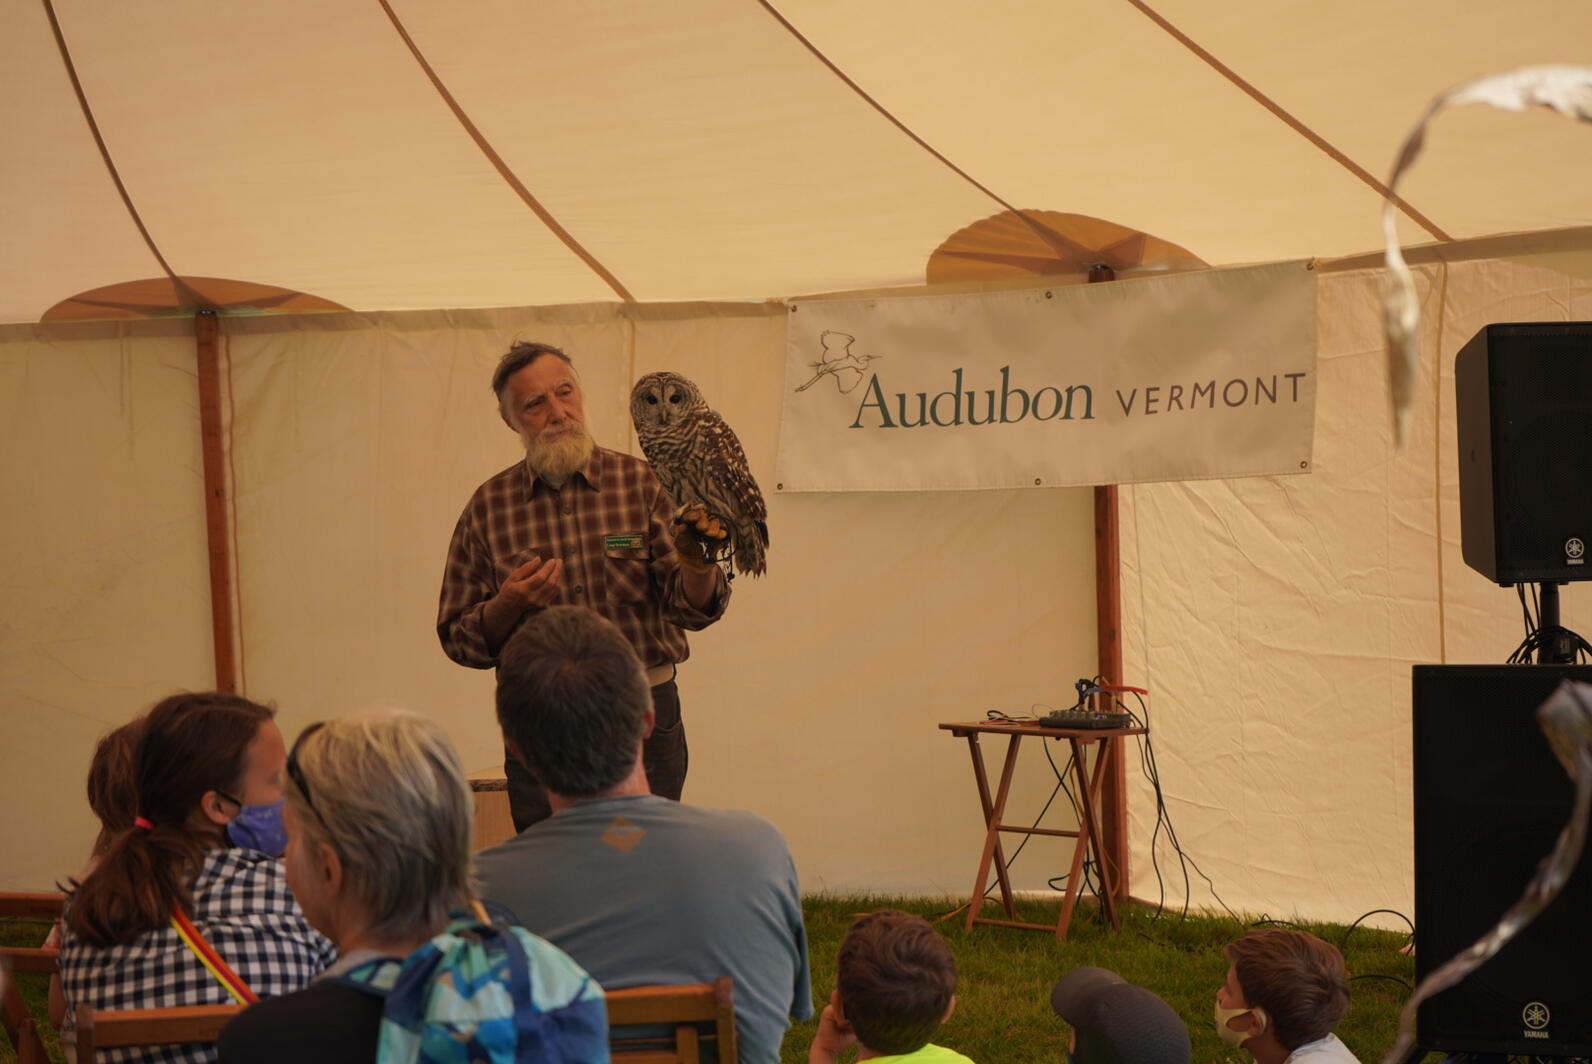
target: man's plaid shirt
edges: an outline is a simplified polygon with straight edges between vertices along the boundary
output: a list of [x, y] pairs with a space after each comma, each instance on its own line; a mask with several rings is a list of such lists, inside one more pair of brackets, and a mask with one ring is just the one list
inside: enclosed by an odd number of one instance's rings
[[[337, 959], [334, 945], [308, 925], [287, 885], [281, 862], [255, 850], [232, 848], [209, 851], [192, 889], [194, 925], [251, 989], [264, 999], [300, 990]], [[72, 1040], [76, 1033], [70, 1030], [74, 1009], [82, 1003], [106, 1010], [232, 1003], [229, 993], [169, 925], [142, 935], [130, 943], [103, 947], [92, 946], [73, 935], [66, 919], [60, 962], [62, 987], [69, 1006], [63, 1040]], [[96, 1049], [95, 1059], [109, 1063], [138, 1061], [153, 1064], [207, 1064], [218, 1059], [214, 1044]]]
[[458, 522], [450, 546], [440, 595], [438, 633], [446, 654], [460, 664], [481, 669], [497, 666], [497, 655], [488, 647], [482, 628], [482, 610], [505, 578], [534, 554], [542, 560], [557, 557], [565, 562], [557, 603], [588, 606], [612, 621], [623, 631], [648, 669], [683, 662], [690, 654], [684, 630], [699, 630], [718, 620], [727, 604], [731, 589], [715, 566], [718, 585], [709, 610], [696, 609], [686, 598], [679, 578], [680, 565], [668, 531], [674, 508], [647, 463], [632, 456], [596, 446], [586, 465], [557, 490], [531, 475], [523, 460], [492, 477], [477, 489]]

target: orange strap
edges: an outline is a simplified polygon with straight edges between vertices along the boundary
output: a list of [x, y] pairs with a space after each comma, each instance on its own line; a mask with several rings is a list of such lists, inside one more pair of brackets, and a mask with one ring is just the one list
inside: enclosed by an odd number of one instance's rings
[[182, 940], [239, 1004], [249, 1004], [259, 1001], [258, 996], [227, 963], [206, 940], [179, 906], [174, 905], [171, 923]]

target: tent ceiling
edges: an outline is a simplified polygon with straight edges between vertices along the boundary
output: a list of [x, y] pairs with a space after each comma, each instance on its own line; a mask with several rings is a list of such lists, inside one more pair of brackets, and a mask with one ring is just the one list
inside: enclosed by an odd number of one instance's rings
[[[95, 288], [172, 273], [280, 286], [362, 310], [648, 300], [761, 298], [922, 282], [929, 255], [954, 232], [1010, 207], [1088, 214], [1179, 245], [1210, 264], [1349, 254], [1378, 246], [1378, 193], [1353, 167], [1381, 179], [1399, 141], [1431, 95], [1476, 74], [1534, 63], [1584, 61], [1592, 14], [1586, 0], [1533, 0], [1521, 4], [1154, 0], [950, 3], [946, 0], [682, 0], [669, 4], [518, 3], [513, 0], [366, 3], [50, 0], [84, 94], [147, 242], [108, 173], [68, 76], [44, 0], [0, 0], [0, 120], [9, 149], [0, 156], [0, 322], [34, 321], [58, 301]], [[1403, 222], [1408, 242], [1592, 224], [1592, 135], [1560, 119], [1471, 108], [1443, 116], [1405, 197], [1430, 225]]]

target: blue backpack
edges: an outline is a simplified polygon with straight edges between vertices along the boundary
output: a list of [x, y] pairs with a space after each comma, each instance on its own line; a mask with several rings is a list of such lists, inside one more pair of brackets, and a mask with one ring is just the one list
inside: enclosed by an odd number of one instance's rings
[[563, 952], [522, 928], [492, 926], [457, 914], [446, 930], [402, 960], [384, 959], [361, 965], [337, 978], [341, 982], [385, 999], [377, 1052], [377, 1064], [609, 1064], [608, 1026], [603, 992], [596, 982]]

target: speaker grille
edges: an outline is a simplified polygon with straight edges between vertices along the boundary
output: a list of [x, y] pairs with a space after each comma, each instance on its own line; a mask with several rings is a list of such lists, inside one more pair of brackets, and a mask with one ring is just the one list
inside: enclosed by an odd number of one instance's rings
[[[1477, 939], [1516, 901], [1568, 818], [1573, 787], [1535, 721], [1535, 710], [1565, 678], [1592, 683], [1592, 666], [1416, 666], [1413, 707], [1416, 867], [1416, 975], [1422, 977]], [[1584, 860], [1558, 900], [1514, 941], [1464, 982], [1422, 1004], [1417, 1027], [1423, 1047], [1442, 1051], [1592, 1056], [1592, 981], [1586, 971], [1592, 946], [1592, 873]], [[1534, 1003], [1547, 1009], [1549, 1024], [1529, 1035], [1523, 1016]]]
[[1466, 562], [1500, 583], [1592, 579], [1592, 561], [1566, 550], [1572, 539], [1592, 545], [1592, 323], [1520, 323], [1487, 325], [1464, 347], [1455, 363], [1460, 449], [1462, 532]]

